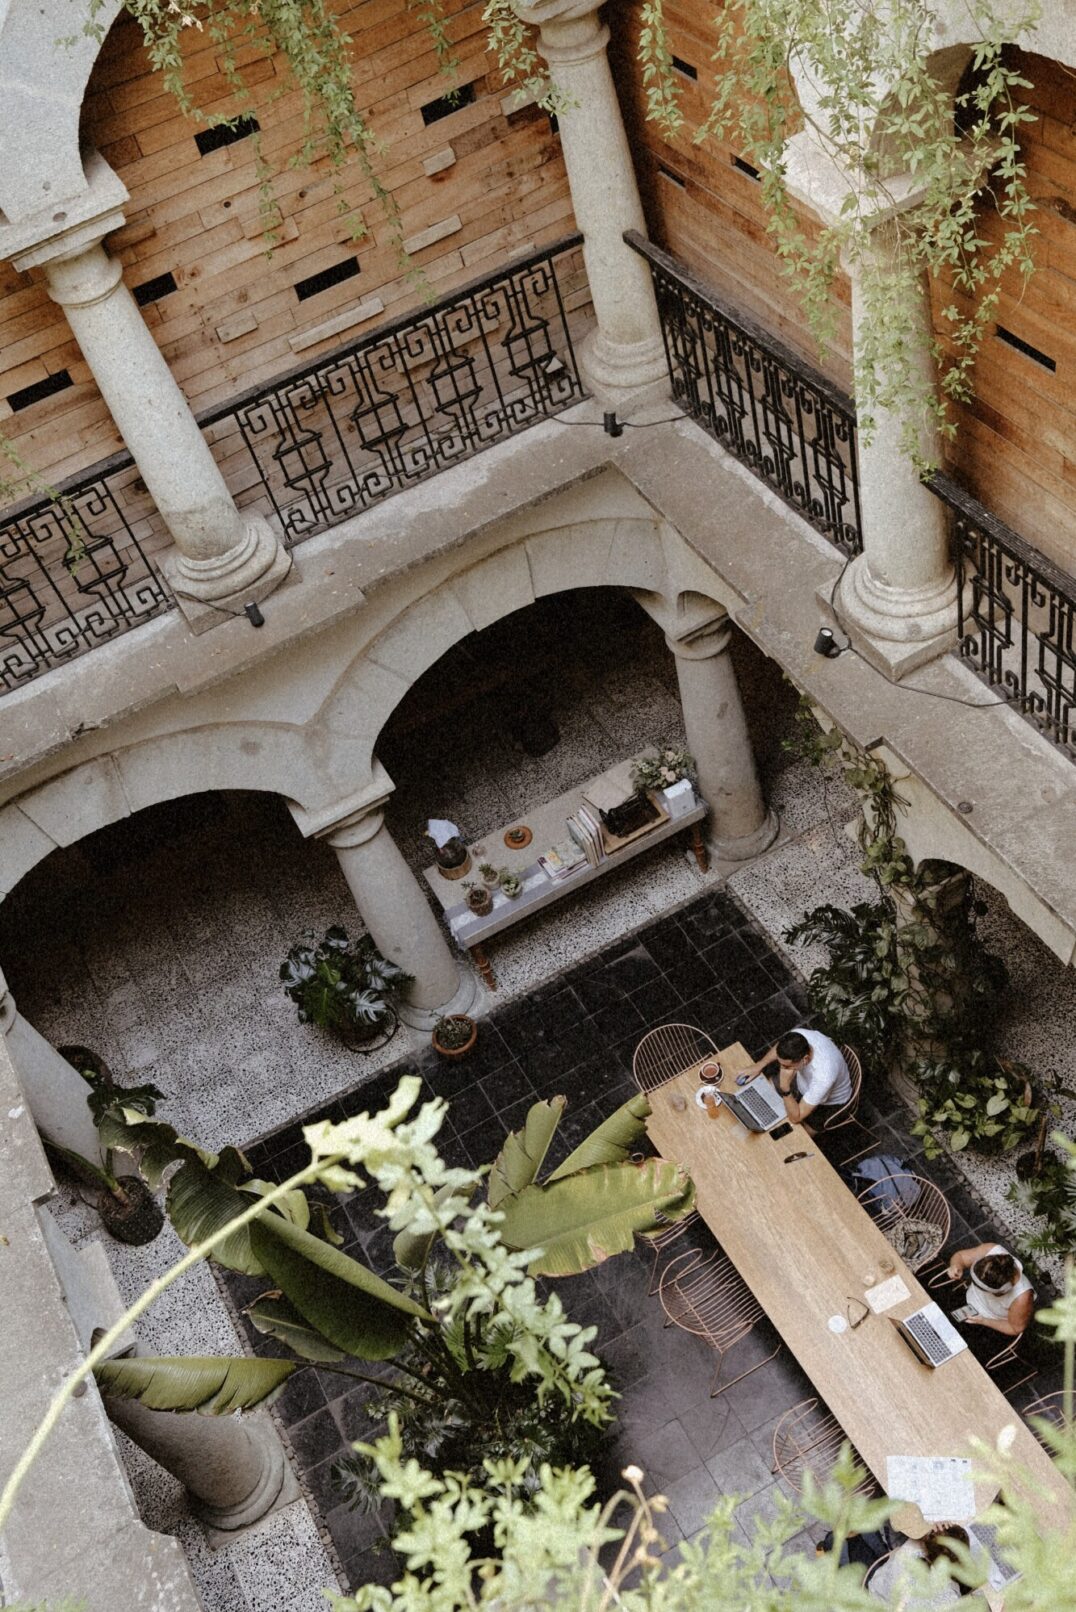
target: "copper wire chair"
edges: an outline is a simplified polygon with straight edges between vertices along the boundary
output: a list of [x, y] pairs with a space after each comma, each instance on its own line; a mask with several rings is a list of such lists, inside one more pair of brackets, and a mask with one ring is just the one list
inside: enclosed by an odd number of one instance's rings
[[646, 1034], [636, 1048], [633, 1059], [632, 1074], [642, 1092], [651, 1092], [704, 1059], [715, 1056], [717, 1049], [712, 1040], [704, 1031], [688, 1024], [675, 1023], [659, 1026]]
[[698, 1210], [692, 1210], [685, 1216], [678, 1220], [663, 1226], [655, 1232], [640, 1234], [640, 1240], [652, 1250], [653, 1256], [648, 1282], [647, 1297], [653, 1296], [658, 1292], [660, 1284], [659, 1265], [665, 1252], [687, 1232], [701, 1223], [701, 1217]]
[[[1036, 1417], [1058, 1431], [1064, 1431], [1067, 1425], [1065, 1415], [1063, 1391], [1059, 1390], [1039, 1398], [1026, 1406], [1022, 1413], [1025, 1420], [1029, 1422], [1032, 1417]], [[1055, 1453], [1043, 1436], [1041, 1429], [1032, 1427], [1032, 1431], [1050, 1455]]]
[[775, 1357], [781, 1346], [780, 1341], [771, 1353], [718, 1388], [725, 1357], [766, 1316], [763, 1308], [739, 1275], [729, 1258], [719, 1249], [708, 1255], [697, 1249], [689, 1249], [674, 1258], [662, 1273], [658, 1291], [667, 1318], [666, 1325], [673, 1324], [694, 1335], [703, 1338], [719, 1356], [709, 1396], [716, 1397]]
[[[813, 1397], [801, 1402], [782, 1416], [773, 1433], [773, 1469], [798, 1493], [802, 1487], [804, 1474], [808, 1471], [819, 1488], [829, 1481], [844, 1444], [848, 1441], [838, 1421], [817, 1398]], [[874, 1479], [866, 1471], [854, 1490], [856, 1494], [869, 1495], [878, 1492]], [[853, 1447], [852, 1453], [859, 1467], [865, 1465]]]
[[858, 1201], [869, 1209], [886, 1196], [885, 1187], [893, 1188], [890, 1202], [873, 1214], [875, 1222], [890, 1242], [896, 1242], [894, 1230], [903, 1221], [917, 1221], [935, 1228], [937, 1235], [936, 1246], [924, 1250], [920, 1256], [911, 1258], [898, 1246], [898, 1251], [913, 1271], [918, 1271], [934, 1262], [949, 1236], [951, 1225], [951, 1211], [945, 1196], [935, 1184], [910, 1172], [902, 1172], [880, 1178], [858, 1195]]
[[[827, 1145], [826, 1152], [833, 1163], [843, 1166], [863, 1156], [875, 1147], [877, 1140], [875, 1134], [867, 1129], [857, 1117], [862, 1088], [862, 1066], [859, 1056], [851, 1046], [843, 1044], [840, 1049], [849, 1071], [852, 1089], [848, 1100], [817, 1126], [816, 1135], [820, 1141], [824, 1139], [831, 1145], [835, 1133], [847, 1130], [851, 1133], [848, 1138], [841, 1137], [837, 1146]], [[867, 1141], [861, 1146], [855, 1145], [847, 1151], [839, 1144], [846, 1141], [853, 1142], [856, 1133]]]

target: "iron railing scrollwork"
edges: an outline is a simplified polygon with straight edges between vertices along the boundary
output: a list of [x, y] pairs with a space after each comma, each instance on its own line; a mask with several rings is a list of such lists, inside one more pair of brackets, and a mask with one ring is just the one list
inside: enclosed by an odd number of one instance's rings
[[958, 653], [988, 685], [998, 689], [1052, 742], [1076, 760], [1076, 581], [1037, 551], [940, 471], [931, 480], [932, 489], [951, 511], [959, 589], [958, 622]]
[[175, 606], [172, 593], [148, 556], [143, 542], [153, 531], [155, 514], [130, 456], [122, 453], [94, 468], [96, 473], [70, 478], [53, 489], [56, 496], [29, 499], [8, 512], [0, 523], [0, 688], [8, 690]]
[[[198, 416], [237, 505], [278, 518], [285, 544], [292, 545], [568, 407], [583, 396], [570, 327], [587, 302], [580, 235], [574, 234], [466, 285], [443, 299], [381, 326], [369, 335]], [[13, 688], [176, 605], [151, 555], [170, 541], [129, 454], [123, 452], [58, 485], [58, 500], [38, 495], [0, 514], [0, 691]]]
[[267, 492], [289, 546], [560, 411], [583, 397], [557, 261], [579, 250], [583, 237], [574, 235], [464, 287], [433, 306], [380, 327], [368, 337], [250, 391], [202, 418], [205, 425], [223, 429], [233, 421], [256, 467], [259, 488]]
[[861, 538], [854, 402], [748, 317], [726, 305], [684, 266], [634, 230], [624, 240], [650, 262], [674, 400], [739, 460], [841, 550], [850, 555], [860, 552]]

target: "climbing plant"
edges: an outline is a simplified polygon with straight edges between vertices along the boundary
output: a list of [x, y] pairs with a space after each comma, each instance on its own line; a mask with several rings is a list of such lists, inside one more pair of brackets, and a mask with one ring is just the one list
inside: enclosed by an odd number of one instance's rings
[[829, 903], [815, 907], [785, 933], [793, 944], [824, 944], [830, 959], [808, 979], [808, 999], [816, 1022], [836, 1039], [855, 1044], [871, 1067], [900, 1066], [919, 1088], [919, 1118], [914, 1128], [928, 1153], [939, 1151], [939, 1134], [952, 1150], [1006, 1151], [1032, 1136], [1042, 1121], [1044, 1108], [1063, 1087], [1054, 1073], [1035, 1079], [1026, 1066], [997, 1054], [995, 1031], [1008, 980], [1002, 961], [985, 947], [977, 933], [977, 919], [985, 912], [953, 865], [927, 861], [916, 868], [898, 831], [898, 810], [906, 804], [882, 758], [863, 750], [836, 729], [824, 733], [805, 699], [797, 711], [796, 730], [785, 747], [821, 768], [840, 773], [860, 799], [860, 870], [876, 884], [875, 901], [858, 903], [848, 912]]

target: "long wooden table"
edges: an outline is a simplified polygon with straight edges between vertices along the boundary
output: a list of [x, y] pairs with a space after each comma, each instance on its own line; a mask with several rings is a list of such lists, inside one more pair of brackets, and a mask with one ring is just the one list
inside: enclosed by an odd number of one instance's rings
[[[695, 1183], [699, 1211], [862, 1458], [884, 1489], [888, 1455], [972, 1457], [972, 1437], [993, 1443], [1004, 1428], [1015, 1426], [1014, 1453], [1041, 1493], [1039, 1516], [1060, 1530], [1076, 1521], [1075, 1498], [1038, 1442], [969, 1350], [933, 1370], [919, 1362], [887, 1317], [905, 1317], [931, 1298], [802, 1127], [797, 1125], [782, 1139], [748, 1131], [724, 1104], [714, 1119], [696, 1104], [697, 1065], [652, 1093], [648, 1132], [662, 1156], [683, 1165]], [[858, 1327], [834, 1334], [828, 1319], [847, 1315], [849, 1300], [861, 1300], [869, 1277], [882, 1281], [881, 1259], [888, 1256], [909, 1290], [909, 1297], [883, 1314], [870, 1314]], [[725, 1088], [752, 1060], [738, 1042], [719, 1053]], [[975, 1495], [980, 1512], [993, 1500], [993, 1490], [979, 1484]], [[801, 1151], [809, 1157], [785, 1163], [790, 1154]], [[686, 1099], [682, 1110], [673, 1105], [674, 1093]]]

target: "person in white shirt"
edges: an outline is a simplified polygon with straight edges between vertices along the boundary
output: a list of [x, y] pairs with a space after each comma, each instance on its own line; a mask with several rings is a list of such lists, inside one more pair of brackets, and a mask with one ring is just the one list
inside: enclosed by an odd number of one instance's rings
[[756, 1074], [776, 1059], [779, 1065], [776, 1087], [783, 1098], [789, 1121], [803, 1124], [817, 1108], [837, 1108], [847, 1102], [852, 1094], [851, 1076], [843, 1055], [834, 1041], [819, 1031], [801, 1027], [784, 1034], [766, 1054], [741, 1075], [740, 1079]]
[[948, 1264], [948, 1274], [953, 1281], [967, 1277], [965, 1304], [972, 1313], [963, 1315], [960, 1320], [962, 1325], [989, 1329], [1006, 1337], [1018, 1337], [1025, 1331], [1034, 1314], [1034, 1290], [1019, 1261], [1000, 1244], [983, 1243], [954, 1253]]

